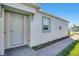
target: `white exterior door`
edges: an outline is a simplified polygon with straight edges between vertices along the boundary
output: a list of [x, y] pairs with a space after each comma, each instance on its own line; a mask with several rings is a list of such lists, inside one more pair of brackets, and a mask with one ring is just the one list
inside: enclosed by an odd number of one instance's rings
[[24, 16], [20, 14], [15, 13], [11, 13], [11, 20], [10, 25], [11, 23], [10, 30], [10, 35], [11, 41], [10, 39], [11, 45], [15, 45], [22, 44], [24, 42], [23, 37], [23, 31], [24, 25], [23, 27]]
[[4, 31], [5, 35], [4, 33], [5, 43], [5, 49], [16, 47], [20, 46], [25, 45], [28, 43], [27, 36], [28, 32], [27, 31], [27, 26], [28, 28], [27, 23], [27, 16], [25, 15], [20, 14], [11, 12], [5, 12], [5, 16], [4, 25]]

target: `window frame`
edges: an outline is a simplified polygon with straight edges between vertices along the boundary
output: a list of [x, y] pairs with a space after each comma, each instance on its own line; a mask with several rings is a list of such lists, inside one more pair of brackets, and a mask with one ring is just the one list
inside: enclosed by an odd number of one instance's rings
[[[42, 16], [42, 32], [45, 33], [51, 32], [51, 19], [50, 18], [46, 16]], [[44, 30], [44, 18], [47, 18], [49, 21], [48, 30]]]

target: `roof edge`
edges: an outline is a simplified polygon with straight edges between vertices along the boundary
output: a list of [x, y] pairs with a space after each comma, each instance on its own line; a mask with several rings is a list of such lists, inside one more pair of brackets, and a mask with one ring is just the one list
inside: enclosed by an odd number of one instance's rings
[[49, 16], [51, 16], [55, 18], [66, 22], [68, 23], [70, 22], [57, 16], [55, 16], [42, 10], [37, 11], [44, 14], [45, 14]]
[[34, 3], [22, 3], [24, 4], [31, 7], [38, 9], [42, 8], [38, 5]]

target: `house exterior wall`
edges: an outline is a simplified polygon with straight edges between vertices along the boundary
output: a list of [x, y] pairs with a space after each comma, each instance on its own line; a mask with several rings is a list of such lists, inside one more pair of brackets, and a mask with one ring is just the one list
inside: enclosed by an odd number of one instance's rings
[[[16, 9], [30, 13], [30, 14], [27, 15], [29, 16], [24, 18], [26, 19], [27, 18], [29, 19], [27, 20], [28, 21], [24, 20], [25, 21], [27, 22], [27, 26], [25, 25], [23, 26], [25, 26], [24, 29], [24, 39], [26, 39], [26, 35], [27, 35], [28, 43], [29, 46], [31, 47], [45, 43], [49, 41], [52, 41], [59, 38], [63, 37], [68, 36], [68, 23], [64, 21], [59, 20], [50, 16], [37, 12], [36, 13], [37, 9], [30, 7], [26, 5], [20, 4], [15, 4], [17, 3], [13, 4], [4, 4], [6, 3], [2, 4], [3, 5], [9, 6]], [[0, 17], [0, 26], [1, 24], [0, 29], [0, 55], [3, 55], [4, 54], [5, 46], [5, 44], [4, 46], [5, 42], [4, 39], [5, 41], [4, 36], [4, 13], [5, 15], [4, 10], [6, 8], [1, 8], [0, 11], [1, 12]], [[42, 16], [46, 16], [46, 17], [50, 18], [51, 22], [51, 32], [43, 33], [42, 30]], [[59, 30], [59, 25], [62, 26], [62, 30]], [[25, 22], [23, 23], [26, 24]], [[1, 15], [2, 13], [2, 17]], [[26, 42], [25, 43], [26, 45]]]
[[[61, 38], [67, 36], [68, 36], [68, 23], [64, 21], [56, 19], [56, 18], [49, 16], [46, 15], [41, 13], [37, 13], [33, 16], [33, 20], [31, 22], [31, 36], [30, 45], [31, 47], [39, 45], [47, 42], [52, 41], [56, 39]], [[42, 16], [46, 16], [46, 17], [50, 18], [51, 22], [51, 31], [46, 33], [43, 33], [42, 30]], [[60, 30], [59, 31], [59, 26], [62, 26], [62, 29]]]

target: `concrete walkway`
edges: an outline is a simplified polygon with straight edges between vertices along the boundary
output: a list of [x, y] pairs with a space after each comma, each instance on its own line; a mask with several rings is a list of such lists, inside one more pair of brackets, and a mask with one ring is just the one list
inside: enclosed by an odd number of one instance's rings
[[15, 48], [8, 50], [5, 51], [5, 55], [12, 56], [54, 56], [58, 54], [60, 52], [70, 44], [76, 39], [79, 37], [79, 36], [72, 36], [71, 38], [67, 38], [63, 40], [51, 45], [36, 51], [31, 48], [30, 48], [27, 46], [26, 46]]
[[20, 47], [9, 49], [5, 51], [5, 56], [32, 56], [36, 55], [36, 51], [31, 48], [30, 48], [27, 46], [23, 46], [21, 47]]
[[75, 40], [71, 38], [66, 38], [68, 39], [65, 39], [61, 41], [56, 43], [44, 48], [37, 51], [38, 54], [36, 55], [41, 56], [54, 56], [58, 54], [60, 52], [70, 44]]
[[63, 40], [49, 46], [41, 49], [37, 51], [38, 54], [36, 55], [41, 56], [55, 56], [65, 48], [75, 40], [78, 38], [79, 38], [79, 35], [75, 35], [69, 38], [67, 38]]

